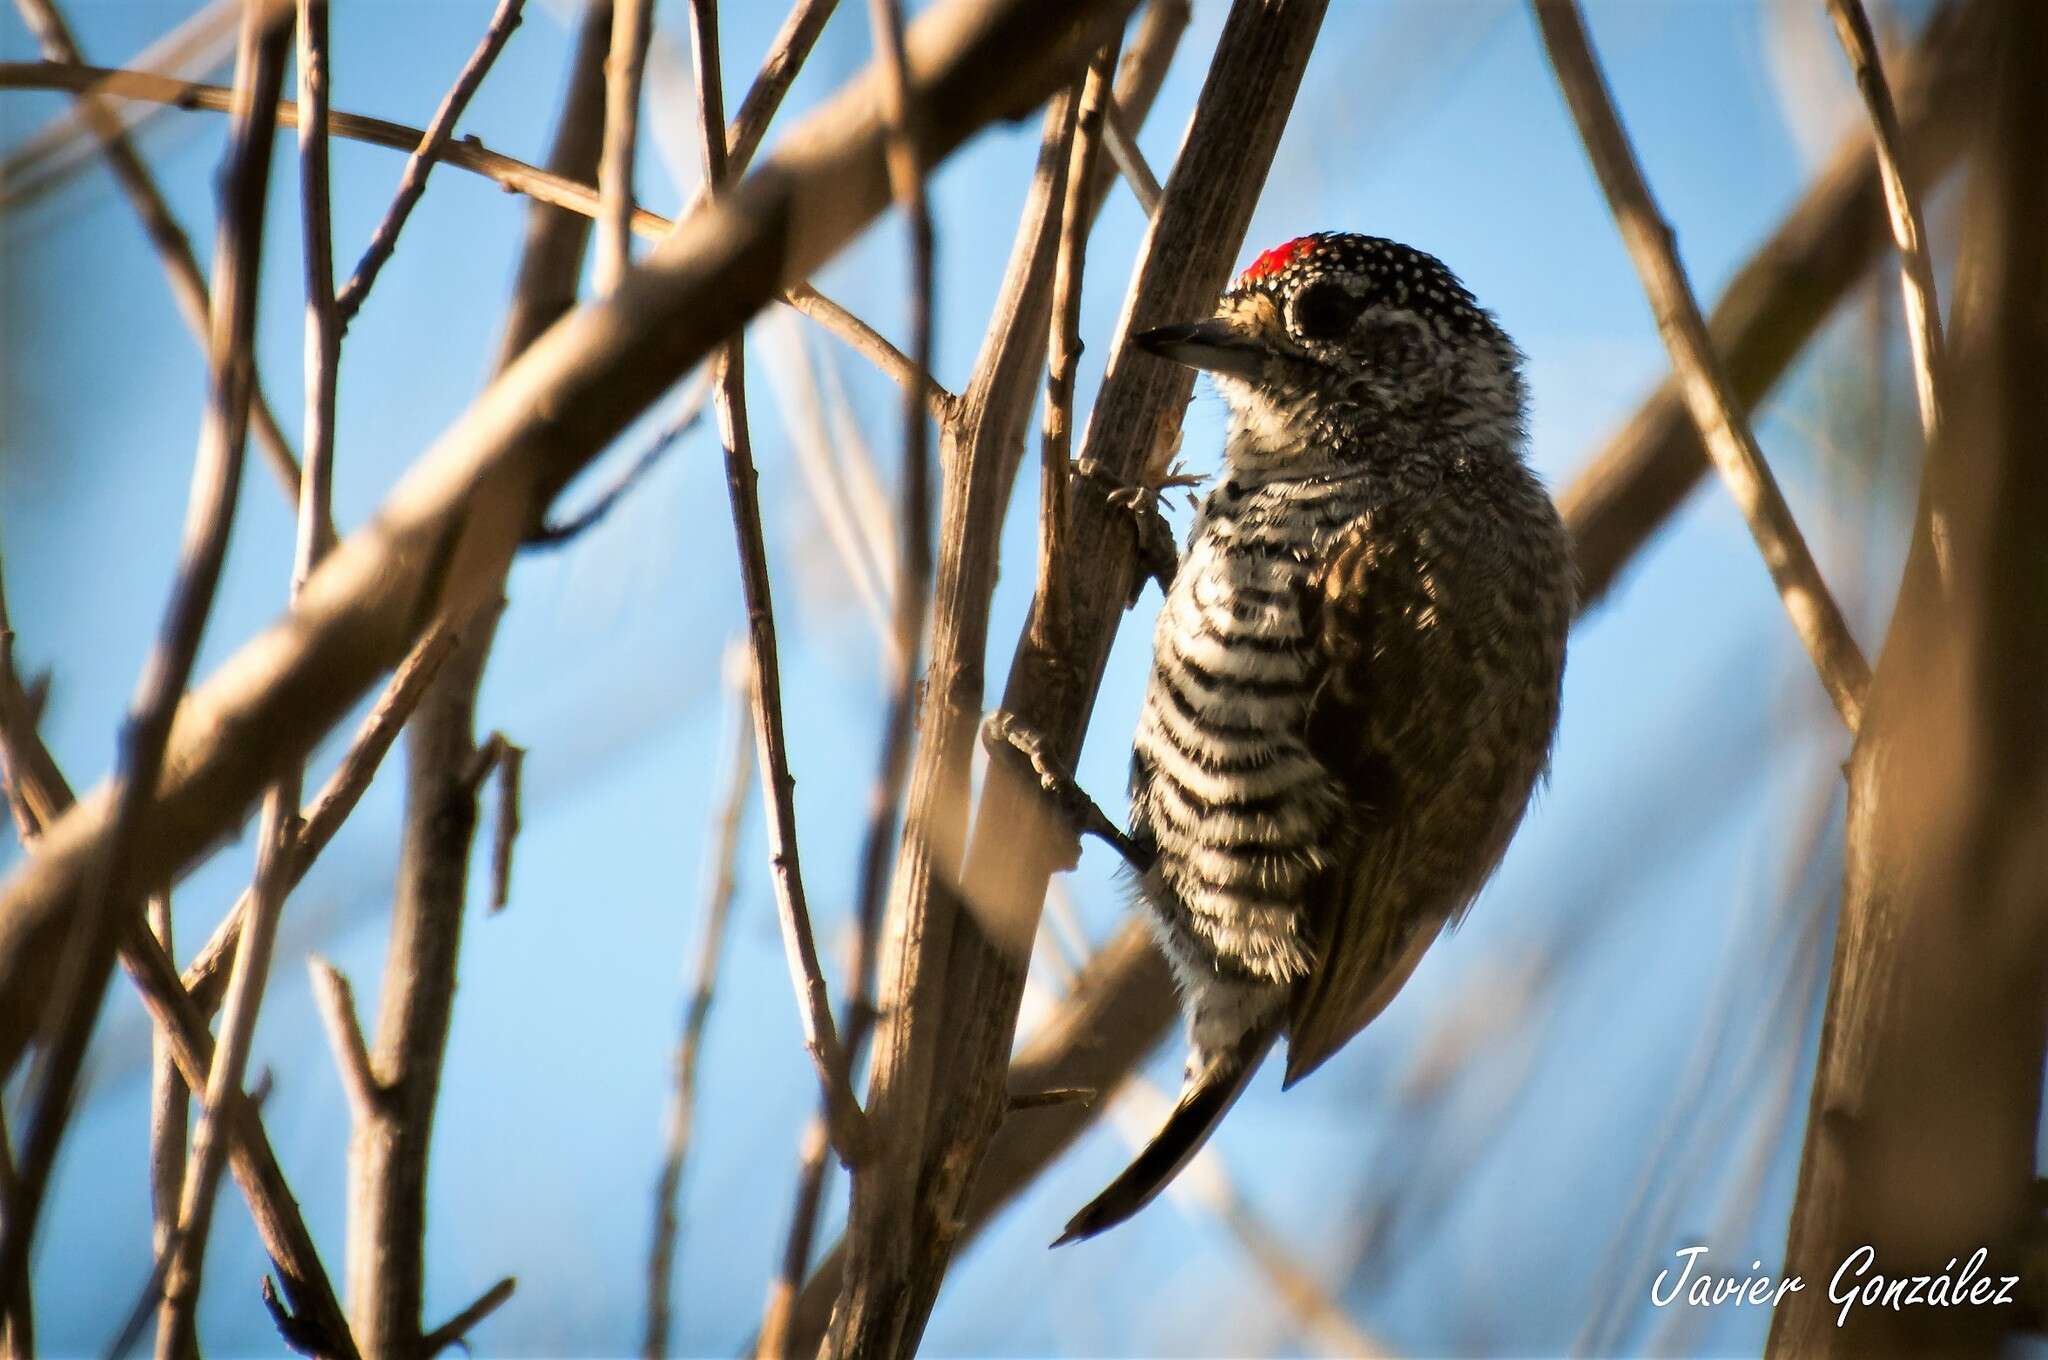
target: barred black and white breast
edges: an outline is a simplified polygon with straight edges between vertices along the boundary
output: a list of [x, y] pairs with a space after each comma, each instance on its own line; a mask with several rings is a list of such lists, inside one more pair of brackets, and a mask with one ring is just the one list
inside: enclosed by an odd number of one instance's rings
[[1182, 989], [1191, 1034], [1187, 1085], [1172, 1120], [1127, 1172], [1070, 1224], [1068, 1239], [1096, 1233], [1139, 1209], [1192, 1155], [1276, 1041], [1286, 1038], [1288, 1084], [1317, 1067], [1386, 1007], [1441, 929], [1464, 911], [1499, 861], [1549, 757], [1576, 584], [1567, 535], [1547, 495], [1522, 460], [1525, 395], [1518, 350], [1435, 258], [1379, 238], [1320, 234], [1262, 254], [1223, 297], [1215, 317], [1138, 336], [1155, 354], [1208, 371], [1232, 412], [1223, 477], [1206, 501], [1155, 629], [1154, 662], [1132, 757], [1131, 834], [1157, 856], [1138, 888]]

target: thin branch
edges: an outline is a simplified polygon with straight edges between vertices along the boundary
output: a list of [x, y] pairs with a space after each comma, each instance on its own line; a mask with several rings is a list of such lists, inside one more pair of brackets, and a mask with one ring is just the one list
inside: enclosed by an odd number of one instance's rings
[[1065, 576], [1072, 566], [1067, 542], [1069, 477], [1071, 472], [1074, 387], [1082, 347], [1079, 332], [1082, 277], [1090, 225], [1086, 202], [1102, 143], [1116, 44], [1101, 51], [1076, 85], [1071, 160], [1065, 187], [1060, 243], [1056, 261], [1048, 345], [1048, 361], [1041, 444], [1041, 483], [1036, 594], [1040, 606], [1031, 616], [1038, 646], [1054, 654], [1064, 649], [1068, 635], [1068, 595]]
[[[208, 349], [212, 301], [188, 237], [176, 221], [154, 179], [136, 151], [111, 104], [92, 94], [90, 81], [72, 87], [79, 96], [75, 108], [96, 140], [118, 187], [128, 199], [164, 269], [178, 312], [204, 353]], [[301, 475], [298, 462], [262, 391], [259, 379], [252, 379], [250, 424], [273, 472], [288, 497], [297, 500]], [[82, 68], [84, 56], [54, 0], [17, 0], [17, 6], [49, 63]], [[0, 174], [0, 183], [9, 182], [13, 176]]]
[[709, 841], [701, 935], [675, 1054], [674, 1085], [668, 1109], [663, 1158], [654, 1193], [654, 1230], [648, 1265], [646, 1330], [642, 1353], [651, 1360], [668, 1354], [671, 1320], [671, 1297], [678, 1231], [677, 1204], [685, 1161], [693, 1130], [699, 1055], [711, 1008], [735, 891], [738, 849], [751, 782], [753, 718], [751, 664], [744, 646], [736, 641], [727, 648], [726, 663], [734, 744], [719, 808]]
[[606, 65], [606, 115], [598, 179], [601, 207], [597, 222], [595, 288], [599, 297], [610, 294], [631, 264], [630, 245], [634, 177], [642, 83], [652, 23], [652, 0], [613, 0], [611, 46]]
[[1923, 433], [1928, 448], [1934, 445], [1941, 425], [1938, 379], [1944, 353], [1940, 308], [1919, 200], [1908, 184], [1904, 167], [1904, 138], [1875, 37], [1861, 0], [1827, 0], [1840, 42], [1854, 72], [1872, 124], [1876, 160], [1884, 188], [1887, 214], [1900, 257], [1902, 295], [1913, 359]]
[[793, 1201], [791, 1223], [775, 1279], [771, 1283], [761, 1326], [752, 1354], [759, 1360], [783, 1360], [797, 1354], [816, 1354], [816, 1340], [800, 1351], [792, 1336], [801, 1284], [809, 1267], [809, 1258], [823, 1196], [830, 1143], [823, 1118], [815, 1113], [807, 1122], [799, 1141], [797, 1192]]
[[[332, 775], [300, 813], [298, 834], [293, 841], [286, 882], [287, 892], [298, 885], [366, 792], [382, 761], [459, 640], [457, 630], [444, 624], [429, 632], [401, 662], [358, 729]], [[210, 1015], [219, 1005], [253, 895], [245, 892], [196, 956], [184, 975], [183, 985], [203, 1013]]]
[[[721, 350], [714, 403], [725, 451], [726, 477], [739, 557], [754, 673], [756, 731], [778, 910], [805, 1040], [830, 1110], [835, 1144], [843, 1158], [857, 1162], [866, 1151], [866, 1124], [851, 1089], [819, 961], [801, 875], [790, 772], [785, 742], [774, 614], [744, 396], [743, 339], [736, 335]], [[725, 146], [715, 0], [691, 0], [691, 44], [699, 96], [699, 118], [708, 184], [717, 198], [725, 192], [728, 166]]]
[[157, 641], [142, 675], [120, 743], [106, 847], [94, 863], [44, 1009], [42, 1056], [33, 1080], [30, 1122], [24, 1138], [17, 1195], [0, 1223], [0, 1295], [8, 1294], [28, 1268], [29, 1247], [69, 1115], [90, 1033], [108, 982], [124, 921], [140, 922], [142, 901], [156, 880], [137, 863], [152, 798], [165, 761], [174, 715], [190, 675], [220, 575], [238, 495], [252, 384], [254, 317], [273, 116], [290, 32], [280, 24], [267, 30], [258, 7], [246, 11], [237, 66], [239, 87], [247, 92], [228, 144], [216, 251], [210, 401], [200, 436], [180, 564]]
[[335, 419], [341, 326], [335, 293], [329, 183], [330, 154], [328, 0], [297, 0], [297, 69], [298, 103], [307, 116], [298, 130], [301, 169], [302, 231], [306, 298], [304, 358], [306, 388], [303, 423], [306, 462], [300, 490], [292, 588], [294, 598], [335, 539], [331, 512]]
[[462, 1345], [467, 1352], [466, 1335], [510, 1299], [516, 1291], [517, 1279], [509, 1276], [500, 1280], [470, 1305], [422, 1338], [418, 1352], [423, 1360], [429, 1360], [451, 1345]]
[[340, 289], [335, 304], [340, 326], [345, 329], [361, 307], [379, 272], [394, 252], [400, 232], [423, 193], [433, 166], [449, 143], [455, 125], [521, 19], [524, 0], [500, 0], [485, 34], [436, 110], [407, 163], [399, 187], [348, 282]]
[[1660, 215], [1610, 100], [1605, 80], [1590, 48], [1575, 0], [1531, 0], [1552, 63], [1654, 311], [1687, 402], [1712, 460], [1747, 522], [1794, 625], [1843, 721], [1853, 732], [1859, 724], [1870, 677], [1869, 666], [1825, 584], [1716, 357], [1707, 328], [1675, 252], [1671, 230]]
[[1163, 192], [1157, 179], [1136, 143], [1134, 134], [1128, 126], [1122, 106], [1113, 100], [1108, 105], [1104, 127], [1104, 140], [1114, 163], [1148, 218], [1156, 214]]
[[[150, 1166], [152, 1221], [151, 1251], [157, 1291], [175, 1253], [182, 1194], [188, 1168], [191, 1091], [178, 1069], [174, 1046], [168, 1035], [152, 1027], [150, 1079]], [[150, 896], [146, 909], [148, 928], [165, 954], [174, 956], [170, 893], [162, 892]], [[175, 1356], [179, 1353], [169, 1350], [169, 1332], [164, 1335], [166, 1353]], [[138, 1327], [147, 1323], [147, 1308], [137, 1320]]]
[[[737, 177], [747, 169], [794, 80], [839, 0], [797, 0], [773, 42], [727, 131], [729, 174]], [[701, 188], [689, 211], [693, 211], [709, 199], [711, 185]]]
[[496, 765], [497, 814], [491, 852], [491, 891], [489, 910], [494, 914], [503, 910], [509, 901], [512, 855], [520, 828], [521, 781], [526, 748], [506, 742]]
[[585, 508], [567, 519], [545, 523], [524, 540], [525, 547], [550, 549], [566, 545], [598, 526], [646, 477], [677, 443], [701, 423], [712, 390], [711, 371], [704, 369], [683, 396], [677, 414], [635, 461]]
[[346, 976], [325, 959], [315, 954], [308, 959], [315, 1001], [328, 1035], [352, 1114], [359, 1128], [373, 1115], [381, 1096], [360, 1024], [352, 988]]
[[944, 424], [951, 416], [959, 399], [934, 380], [927, 368], [905, 354], [867, 323], [805, 282], [788, 289], [780, 299], [797, 311], [814, 320], [871, 363], [902, 390], [917, 399], [931, 420]]

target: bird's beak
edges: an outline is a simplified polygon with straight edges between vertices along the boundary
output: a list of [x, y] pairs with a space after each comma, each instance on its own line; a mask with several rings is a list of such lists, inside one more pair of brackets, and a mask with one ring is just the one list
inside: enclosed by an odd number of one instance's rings
[[1139, 333], [1132, 337], [1135, 344], [1155, 355], [1200, 370], [1248, 379], [1258, 378], [1268, 352], [1226, 319], [1215, 318], [1199, 322], [1165, 326]]

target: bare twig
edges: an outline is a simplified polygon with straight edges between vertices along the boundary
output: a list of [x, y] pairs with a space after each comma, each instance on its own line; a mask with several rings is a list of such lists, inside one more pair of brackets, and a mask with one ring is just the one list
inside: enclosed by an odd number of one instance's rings
[[815, 1114], [807, 1121], [799, 1143], [799, 1173], [791, 1220], [776, 1278], [771, 1282], [762, 1325], [752, 1352], [757, 1360], [781, 1360], [797, 1354], [816, 1354], [816, 1339], [800, 1351], [791, 1336], [800, 1285], [805, 1277], [824, 1189], [830, 1143], [822, 1116]]
[[698, 1060], [710, 1012], [736, 885], [737, 853], [751, 781], [753, 717], [752, 666], [745, 647], [736, 641], [727, 649], [726, 666], [734, 746], [710, 842], [701, 934], [675, 1055], [674, 1085], [668, 1111], [663, 1158], [654, 1196], [654, 1229], [648, 1267], [647, 1321], [642, 1353], [652, 1360], [668, 1354], [672, 1282], [678, 1232], [677, 1203], [686, 1156], [693, 1131]]
[[[155, 182], [130, 141], [113, 106], [90, 93], [90, 81], [74, 87], [81, 96], [75, 109], [96, 139], [114, 179], [135, 212], [163, 266], [178, 311], [203, 352], [208, 348], [212, 300], [188, 237], [176, 221]], [[299, 464], [256, 379], [252, 379], [250, 423], [271, 468], [289, 498], [299, 496]], [[85, 58], [54, 0], [17, 0], [18, 7], [48, 62], [81, 67]]]
[[407, 163], [399, 187], [348, 282], [339, 290], [335, 305], [340, 326], [345, 329], [361, 307], [380, 270], [393, 254], [405, 222], [424, 192], [431, 170], [450, 140], [455, 125], [521, 19], [524, 0], [500, 0], [485, 34], [436, 110]]
[[805, 282], [789, 289], [781, 298], [786, 304], [819, 323], [922, 404], [931, 419], [942, 424], [951, 416], [958, 399], [933, 379], [927, 367], [916, 362], [861, 319]]
[[380, 1094], [360, 1025], [353, 990], [345, 975], [316, 954], [308, 959], [315, 1000], [327, 1032], [353, 1116], [360, 1126], [374, 1114]]
[[707, 368], [686, 392], [674, 418], [632, 464], [584, 509], [563, 520], [545, 523], [526, 538], [523, 546], [548, 549], [565, 546], [597, 526], [629, 495], [684, 436], [695, 429], [704, 416], [712, 386], [711, 373]]
[[[298, 833], [292, 844], [286, 889], [296, 887], [356, 806], [396, 738], [459, 639], [456, 630], [443, 624], [428, 634], [399, 665], [357, 731], [332, 775], [300, 813]], [[195, 957], [183, 976], [183, 985], [203, 1013], [211, 1015], [220, 1002], [252, 898], [246, 891]]]
[[[179, 1216], [179, 1207], [187, 1167], [190, 1091], [178, 1069], [173, 1045], [168, 1035], [153, 1029], [150, 1071], [150, 1164], [152, 1223], [151, 1251], [155, 1270], [168, 1269]], [[166, 955], [172, 954], [172, 913], [169, 893], [152, 894], [146, 906], [147, 925]]]
[[497, 815], [492, 843], [490, 912], [501, 912], [509, 901], [512, 855], [520, 827], [521, 785], [525, 748], [507, 742], [499, 757], [496, 769]]
[[[755, 718], [771, 859], [779, 916], [806, 1044], [830, 1109], [835, 1145], [846, 1160], [858, 1161], [866, 1147], [864, 1119], [850, 1086], [818, 956], [801, 875], [790, 774], [784, 735], [775, 625], [744, 396], [743, 342], [737, 335], [722, 348], [714, 402], [725, 452], [726, 477], [739, 555], [756, 689]], [[722, 85], [719, 74], [716, 0], [691, 0], [691, 45], [697, 80], [707, 182], [716, 198], [725, 191], [728, 162], [723, 140]]]
[[124, 923], [141, 923], [140, 903], [157, 880], [136, 862], [178, 704], [192, 669], [221, 570], [239, 489], [253, 372], [252, 341], [272, 124], [290, 30], [246, 11], [238, 67], [238, 87], [247, 92], [227, 150], [215, 270], [215, 308], [210, 349], [212, 396], [201, 432], [180, 565], [158, 639], [141, 679], [122, 738], [105, 851], [90, 866], [88, 883], [44, 1011], [42, 1057], [32, 1084], [31, 1116], [21, 1152], [17, 1194], [0, 1225], [0, 1295], [10, 1294], [28, 1265], [28, 1253], [49, 1177], [68, 1119], [92, 1025], [103, 999]]
[[1104, 141], [1119, 172], [1128, 184], [1148, 218], [1156, 214], [1162, 194], [1161, 186], [1136, 143], [1134, 134], [1127, 125], [1121, 105], [1113, 101], [1107, 107], [1104, 125]]
[[[746, 171], [790, 87], [836, 7], [839, 0], [797, 0], [772, 44], [725, 135], [730, 176], [736, 178]], [[711, 197], [713, 186], [706, 183], [676, 220], [683, 220], [702, 207]]]
[[463, 1345], [467, 1351], [466, 1334], [513, 1297], [517, 1283], [515, 1277], [505, 1277], [496, 1283], [475, 1301], [440, 1326], [425, 1334], [421, 1341], [418, 1354], [425, 1360], [430, 1360], [451, 1345]]
[[1074, 389], [1081, 348], [1079, 324], [1082, 274], [1090, 225], [1087, 201], [1102, 140], [1117, 45], [1113, 43], [1096, 56], [1074, 93], [1075, 117], [1071, 163], [1066, 180], [1059, 251], [1057, 255], [1048, 346], [1049, 357], [1041, 441], [1041, 485], [1036, 596], [1040, 605], [1031, 618], [1038, 645], [1053, 654], [1064, 649], [1068, 635], [1066, 573], [1070, 567], [1067, 537]]
[[301, 483], [292, 590], [294, 599], [334, 539], [331, 510], [335, 416], [341, 326], [335, 295], [329, 191], [329, 87], [328, 0], [297, 0], [297, 65], [298, 103], [306, 116], [298, 129], [301, 169], [302, 227], [306, 298], [304, 354], [306, 391], [303, 424], [306, 465]]
[[1588, 41], [1575, 0], [1532, 0], [1551, 60], [1652, 306], [1692, 415], [1720, 475], [1745, 518], [1795, 627], [1844, 723], [1853, 731], [1857, 727], [1869, 681], [1869, 666], [1825, 584], [1716, 357], [1707, 328], [1675, 252], [1672, 235], [1649, 192]]
[[599, 297], [611, 293], [630, 265], [630, 228], [642, 82], [652, 23], [652, 0], [615, 0], [612, 10], [612, 37], [606, 67], [606, 110], [602, 153], [598, 173], [601, 208], [597, 223], [595, 287]]
[[1919, 200], [1907, 182], [1904, 166], [1904, 137], [1873, 31], [1861, 0], [1828, 0], [1828, 7], [1842, 45], [1854, 72], [1872, 124], [1875, 155], [1884, 190], [1888, 217], [1900, 257], [1902, 292], [1925, 441], [1932, 448], [1940, 427], [1939, 374], [1943, 361], [1941, 314]]

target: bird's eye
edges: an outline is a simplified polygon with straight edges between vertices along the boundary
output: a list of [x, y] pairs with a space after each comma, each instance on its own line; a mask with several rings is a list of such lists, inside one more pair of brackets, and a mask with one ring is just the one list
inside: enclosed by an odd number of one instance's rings
[[1313, 282], [1299, 289], [1288, 302], [1289, 326], [1302, 339], [1321, 341], [1338, 339], [1348, 332], [1361, 309], [1362, 300], [1334, 282]]

